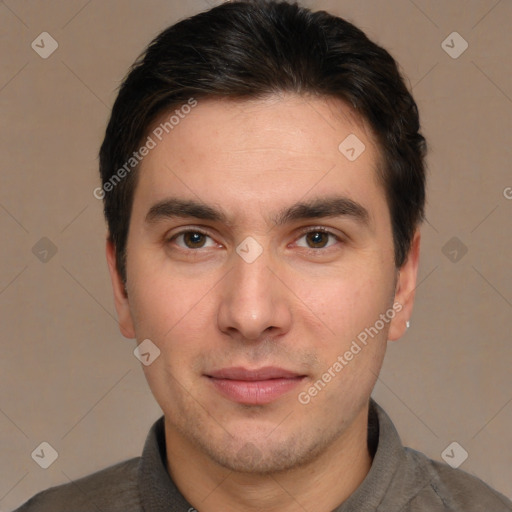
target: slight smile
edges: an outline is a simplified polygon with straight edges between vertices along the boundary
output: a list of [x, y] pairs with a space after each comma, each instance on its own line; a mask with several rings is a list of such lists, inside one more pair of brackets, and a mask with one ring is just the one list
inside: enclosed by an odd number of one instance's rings
[[277, 367], [264, 367], [257, 369], [250, 370], [242, 367], [232, 367], [214, 371], [206, 375], [216, 390], [229, 399], [242, 404], [253, 405], [261, 405], [269, 403], [277, 399], [297, 386], [307, 377], [304, 375]]

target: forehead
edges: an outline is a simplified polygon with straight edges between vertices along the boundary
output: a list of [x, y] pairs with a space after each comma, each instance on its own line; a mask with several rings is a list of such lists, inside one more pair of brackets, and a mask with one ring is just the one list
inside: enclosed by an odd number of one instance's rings
[[167, 142], [173, 137], [182, 143], [195, 145], [194, 156], [204, 156], [203, 152], [208, 151], [209, 155], [225, 152], [233, 148], [262, 149], [262, 144], [268, 149], [273, 149], [284, 154], [288, 161], [299, 160], [314, 152], [317, 160], [320, 152], [332, 160], [333, 155], [338, 156], [340, 136], [353, 134], [371, 145], [369, 153], [378, 152], [374, 135], [369, 123], [348, 104], [339, 99], [327, 97], [300, 96], [293, 94], [280, 94], [258, 99], [201, 98], [194, 101], [196, 107], [189, 108], [190, 101], [184, 102], [161, 114], [150, 127], [149, 133], [156, 143]]
[[348, 197], [383, 204], [384, 192], [378, 184], [377, 171], [380, 155], [371, 130], [367, 123], [350, 108], [339, 100], [288, 95], [283, 95], [254, 100], [198, 99], [195, 108], [180, 110], [180, 105], [158, 117], [148, 133], [155, 145], [141, 163], [135, 202], [155, 202], [169, 195], [180, 195], [209, 204], [213, 203], [232, 206], [242, 212], [250, 203], [272, 212], [287, 202], [340, 193]]

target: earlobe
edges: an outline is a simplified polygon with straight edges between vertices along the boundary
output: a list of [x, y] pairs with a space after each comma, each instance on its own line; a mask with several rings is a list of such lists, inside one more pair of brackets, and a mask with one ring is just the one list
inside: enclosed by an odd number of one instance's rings
[[117, 312], [120, 331], [124, 337], [132, 339], [135, 338], [135, 331], [125, 287], [117, 268], [116, 257], [116, 251], [115, 246], [109, 235], [107, 235], [106, 246], [106, 256], [113, 290], [115, 307]]
[[419, 263], [420, 243], [421, 236], [418, 228], [411, 243], [411, 247], [406, 261], [399, 270], [397, 280], [395, 295], [395, 303], [400, 304], [401, 308], [392, 320], [388, 334], [388, 340], [393, 341], [398, 340], [406, 331], [410, 323], [410, 318], [412, 314], [417, 280], [417, 272]]

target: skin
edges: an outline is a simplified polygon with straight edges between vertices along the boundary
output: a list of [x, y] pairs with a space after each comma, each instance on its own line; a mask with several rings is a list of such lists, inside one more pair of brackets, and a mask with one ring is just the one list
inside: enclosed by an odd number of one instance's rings
[[[401, 338], [412, 310], [418, 263], [420, 235], [416, 232], [406, 264], [396, 271], [390, 217], [383, 189], [375, 174], [380, 155], [369, 127], [343, 103], [334, 100], [283, 95], [260, 100], [202, 100], [143, 160], [135, 194], [127, 245], [127, 273], [126, 294], [115, 265], [115, 248], [107, 240], [107, 253], [121, 333], [140, 342], [149, 338], [162, 352], [144, 371], [151, 389], [164, 413], [168, 471], [185, 498], [200, 511], [332, 511], [362, 483], [372, 464], [366, 443], [368, 402], [384, 358], [387, 341]], [[205, 375], [214, 370], [236, 365], [251, 369], [273, 365], [306, 375], [298, 387], [265, 405], [242, 405], [220, 394]], [[355, 337], [395, 304], [400, 303], [401, 311], [306, 405], [299, 402], [298, 394], [309, 389], [350, 346]], [[297, 203], [342, 196], [367, 209], [368, 223], [349, 215], [298, 219], [276, 224], [279, 213]], [[145, 220], [152, 205], [170, 197], [197, 201], [224, 212], [222, 222], [188, 217], [157, 218], [153, 223]], [[365, 144], [366, 150], [352, 163], [337, 148], [349, 134], [354, 134]], [[255, 238], [263, 253], [249, 264], [235, 250], [247, 236]], [[304, 230], [317, 232], [322, 227], [335, 235], [305, 235]], [[185, 230], [208, 235], [174, 236]]]

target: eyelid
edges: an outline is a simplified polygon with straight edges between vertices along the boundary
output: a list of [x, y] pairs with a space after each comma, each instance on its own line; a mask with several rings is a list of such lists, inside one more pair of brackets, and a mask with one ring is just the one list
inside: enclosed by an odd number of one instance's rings
[[334, 229], [323, 225], [309, 225], [311, 226], [306, 226], [302, 228], [299, 228], [299, 232], [307, 233], [310, 232], [319, 231], [332, 233], [334, 236]]
[[303, 236], [313, 232], [320, 232], [332, 235], [332, 236], [341, 241], [343, 238], [343, 236], [337, 232], [337, 230], [332, 229], [325, 226], [308, 226], [299, 230], [299, 236]]
[[[309, 226], [300, 229], [298, 235], [295, 239], [293, 243], [294, 244], [303, 237], [311, 233], [321, 232], [331, 236], [338, 242], [343, 242], [344, 240], [343, 236], [339, 234], [334, 230], [324, 226]], [[335, 243], [333, 245], [321, 248], [315, 248], [301, 247], [301, 249], [314, 253], [325, 252], [334, 247]]]
[[212, 237], [210, 236], [212, 235], [203, 228], [196, 226], [187, 226], [185, 227], [175, 228], [179, 230], [175, 232], [172, 235], [166, 234], [165, 237], [168, 240], [174, 239], [176, 237], [183, 234], [192, 232], [195, 233], [200, 233], [204, 235]]
[[[172, 235], [166, 234], [164, 240], [166, 244], [173, 242], [177, 238], [188, 233], [198, 233], [203, 235], [209, 238], [218, 245], [222, 245], [205, 229], [197, 226], [189, 226], [183, 227], [183, 226], [179, 228], [175, 228], [179, 230], [170, 234]], [[186, 250], [185, 248], [181, 247], [179, 248]], [[200, 248], [194, 250], [196, 251], [202, 248]], [[187, 250], [192, 250], [191, 248]]]

